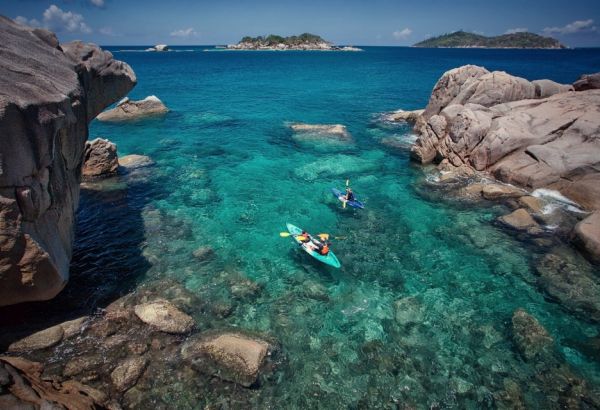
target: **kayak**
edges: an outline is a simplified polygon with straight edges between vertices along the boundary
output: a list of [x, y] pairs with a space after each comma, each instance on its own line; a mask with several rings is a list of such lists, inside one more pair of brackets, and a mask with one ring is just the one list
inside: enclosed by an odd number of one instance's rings
[[340, 268], [341, 264], [333, 252], [329, 251], [327, 255], [322, 255], [309, 247], [307, 243], [302, 243], [297, 237], [302, 234], [302, 229], [299, 228], [287, 222], [287, 229], [297, 243], [300, 244], [304, 251], [316, 259], [328, 265], [332, 266], [336, 268]]
[[334, 196], [340, 200], [341, 202], [345, 202], [350, 206], [354, 208], [364, 209], [364, 203], [356, 199], [351, 201], [346, 201], [345, 198], [345, 193], [335, 188], [332, 188], [332, 192]]

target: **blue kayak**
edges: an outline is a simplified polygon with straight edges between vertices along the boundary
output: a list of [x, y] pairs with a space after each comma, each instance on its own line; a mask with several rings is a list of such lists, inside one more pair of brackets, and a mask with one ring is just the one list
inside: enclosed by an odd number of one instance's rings
[[341, 202], [345, 202], [350, 206], [354, 208], [364, 209], [364, 203], [355, 199], [351, 201], [346, 201], [345, 197], [345, 193], [335, 188], [332, 188], [332, 192], [334, 196], [340, 200]]

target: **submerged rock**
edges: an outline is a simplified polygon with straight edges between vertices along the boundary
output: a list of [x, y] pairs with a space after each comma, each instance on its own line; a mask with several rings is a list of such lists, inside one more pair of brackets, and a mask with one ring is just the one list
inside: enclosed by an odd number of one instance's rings
[[129, 155], [123, 156], [118, 158], [118, 162], [120, 167], [122, 167], [127, 170], [131, 170], [139, 168], [151, 166], [156, 163], [149, 157], [144, 155], [132, 154]]
[[593, 261], [600, 263], [600, 211], [596, 211], [577, 224], [574, 231], [575, 237], [575, 242]]
[[538, 320], [523, 309], [518, 309], [513, 313], [512, 322], [512, 328], [513, 336], [519, 350], [526, 360], [530, 360], [540, 356], [545, 356], [552, 353], [553, 345], [553, 340], [547, 331], [538, 321]]
[[208, 246], [203, 246], [193, 251], [193, 256], [199, 261], [203, 262], [212, 259], [214, 256], [214, 251], [212, 247]]
[[132, 357], [123, 361], [115, 368], [111, 374], [111, 379], [117, 390], [123, 392], [134, 386], [144, 370], [148, 362], [146, 358], [142, 357]]
[[539, 276], [538, 283], [545, 292], [560, 302], [562, 306], [586, 318], [597, 322], [600, 321], [600, 284], [589, 266], [585, 266], [585, 261], [575, 260], [576, 256], [567, 250], [559, 250], [544, 256], [536, 265], [536, 271]]
[[405, 297], [395, 302], [394, 306], [395, 308], [395, 317], [396, 321], [402, 325], [415, 324], [423, 322], [423, 315], [421, 303], [414, 297]]
[[152, 116], [165, 115], [169, 110], [162, 101], [155, 96], [149, 96], [142, 100], [135, 101], [128, 100], [124, 102], [112, 109], [101, 113], [96, 117], [100, 121], [119, 121], [134, 120]]
[[144, 322], [156, 328], [161, 331], [168, 333], [181, 334], [188, 333], [194, 326], [194, 320], [188, 315], [179, 310], [169, 302], [165, 300], [156, 300], [156, 301], [135, 306], [134, 311], [137, 317]]
[[271, 346], [265, 341], [236, 333], [224, 333], [219, 335], [202, 337], [198, 340], [189, 341], [182, 348], [182, 355], [185, 360], [190, 361], [196, 370], [217, 376], [225, 380], [234, 382], [246, 387], [250, 386], [256, 382], [260, 369], [263, 364]]
[[46, 300], [55, 296], [68, 282], [75, 215], [78, 206], [80, 174], [85, 143], [88, 136], [88, 123], [106, 107], [126, 94], [136, 83], [135, 75], [127, 64], [114, 60], [111, 54], [94, 45], [76, 42], [59, 45], [54, 33], [41, 29], [34, 29], [0, 17], [0, 110], [0, 188], [0, 264], [0, 306], [29, 301]]
[[84, 159], [82, 171], [82, 176], [90, 178], [99, 177], [104, 177], [114, 175], [117, 171], [119, 164], [117, 156], [117, 148], [115, 144], [106, 139], [96, 138], [95, 140], [86, 142], [84, 154]]
[[339, 124], [329, 125], [296, 123], [289, 126], [295, 132], [294, 137], [296, 140], [304, 142], [312, 141], [317, 142], [340, 143], [351, 143], [353, 140], [350, 134], [347, 130], [346, 126]]

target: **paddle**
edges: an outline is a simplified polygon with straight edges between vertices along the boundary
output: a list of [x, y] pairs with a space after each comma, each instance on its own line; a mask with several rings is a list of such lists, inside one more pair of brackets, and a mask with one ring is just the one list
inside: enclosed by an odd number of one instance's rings
[[[346, 239], [346, 237], [330, 237], [330, 235], [328, 234], [319, 234], [316, 236], [319, 236], [322, 240], [333, 239], [340, 240], [342, 239]], [[281, 237], [287, 237], [292, 236], [294, 235], [288, 232], [280, 232], [279, 235]]]
[[[347, 200], [345, 199], [342, 201], [343, 205], [343, 209], [345, 209], [347, 204]], [[347, 179], [346, 182], [346, 188], [350, 187], [349, 186], [349, 179]]]

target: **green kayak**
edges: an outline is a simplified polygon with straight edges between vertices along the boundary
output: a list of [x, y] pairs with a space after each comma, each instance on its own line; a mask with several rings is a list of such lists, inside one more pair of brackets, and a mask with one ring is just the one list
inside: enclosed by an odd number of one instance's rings
[[316, 259], [328, 265], [332, 266], [336, 268], [340, 268], [341, 264], [333, 252], [329, 251], [327, 255], [322, 255], [311, 248], [308, 243], [302, 243], [297, 237], [302, 233], [302, 229], [299, 228], [287, 222], [287, 229], [297, 243], [301, 244], [302, 249]]

